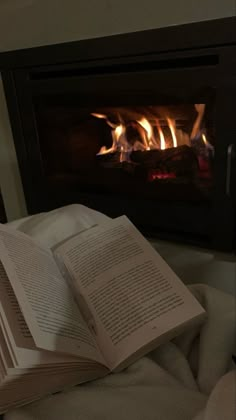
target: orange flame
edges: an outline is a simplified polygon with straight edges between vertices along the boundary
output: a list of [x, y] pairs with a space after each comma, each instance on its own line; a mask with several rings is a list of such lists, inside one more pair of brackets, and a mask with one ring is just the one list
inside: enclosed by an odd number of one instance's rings
[[208, 142], [206, 138], [205, 134], [202, 134], [202, 137], [203, 141], [205, 144], [206, 146], [208, 143]]
[[153, 135], [153, 131], [151, 126], [147, 119], [143, 117], [141, 120], [137, 120], [138, 124], [140, 124], [144, 129], [146, 133], [146, 135], [143, 139], [147, 150], [150, 150], [150, 148], [152, 141], [151, 142]]
[[195, 104], [195, 108], [198, 114], [195, 121], [193, 125], [192, 131], [190, 137], [190, 139], [193, 139], [198, 136], [196, 135], [198, 134], [201, 127], [201, 124], [204, 116], [205, 110], [205, 104]]
[[160, 148], [161, 150], [165, 150], [166, 148], [166, 146], [164, 134], [162, 130], [158, 120], [157, 121], [157, 127], [160, 139]]
[[163, 132], [161, 128], [159, 126], [158, 132], [159, 130], [160, 140], [160, 146], [161, 150], [165, 150], [166, 148], [165, 140]]
[[212, 144], [208, 141], [205, 134], [203, 132], [202, 134], [202, 139], [205, 145], [209, 150], [213, 151], [214, 154], [214, 148]]
[[171, 120], [173, 119], [167, 118], [167, 122], [170, 130], [171, 132], [173, 144], [173, 147], [177, 147], [177, 140], [175, 132], [175, 121]]
[[144, 144], [146, 148], [146, 150], [157, 149], [158, 147], [158, 143], [155, 138], [152, 125], [151, 125], [147, 119], [143, 117], [139, 120], [137, 120], [138, 124], [140, 124], [144, 129], [146, 133], [146, 138], [143, 138]]
[[90, 114], [96, 118], [101, 119], [105, 119], [107, 124], [112, 128], [115, 128], [116, 126], [115, 124], [110, 121], [109, 121], [108, 117], [104, 114], [94, 113], [92, 113]]
[[[137, 120], [136, 121], [143, 130], [139, 130], [136, 141], [133, 137], [131, 142], [129, 142], [129, 137], [127, 137], [126, 129], [126, 125], [124, 124], [121, 117], [117, 114], [116, 120], [121, 122], [112, 123], [107, 115], [100, 113], [91, 113], [95, 118], [104, 119], [109, 126], [111, 127], [112, 143], [111, 147], [102, 146], [97, 155], [119, 152], [120, 154], [120, 162], [129, 161], [131, 151], [147, 151], [155, 149], [159, 149], [164, 150], [169, 147], [178, 147], [178, 137], [182, 133], [181, 129], [177, 130], [176, 127], [176, 123], [175, 119], [166, 116], [166, 123], [168, 126], [170, 133], [168, 137], [168, 140], [171, 134], [171, 142], [167, 141], [165, 137], [165, 132], [163, 129], [159, 119], [152, 117], [151, 121], [144, 116]], [[195, 105], [196, 109], [201, 116], [204, 112], [204, 105], [200, 104], [199, 106]], [[202, 134], [202, 138], [207, 148], [213, 148], [206, 138], [205, 134]], [[199, 128], [199, 121], [195, 121], [195, 132], [198, 125]]]
[[124, 149], [123, 146], [120, 146], [121, 135], [125, 133], [125, 127], [121, 124], [117, 126], [116, 127], [116, 128], [112, 130], [112, 136], [113, 142], [111, 147], [110, 148], [106, 148], [106, 146], [102, 146], [98, 153], [98, 155], [106, 154], [116, 152], [114, 151], [119, 150], [119, 145], [121, 150], [122, 147], [122, 151]]
[[95, 113], [91, 113], [91, 115], [97, 118], [102, 119], [107, 119], [107, 116], [104, 114]]
[[119, 160], [120, 162], [124, 162], [126, 160], [125, 157], [124, 148], [125, 147], [121, 146], [120, 151], [120, 156]]
[[121, 124], [117, 126], [114, 131], [115, 137], [117, 142], [119, 139], [119, 138], [124, 131], [124, 126]]

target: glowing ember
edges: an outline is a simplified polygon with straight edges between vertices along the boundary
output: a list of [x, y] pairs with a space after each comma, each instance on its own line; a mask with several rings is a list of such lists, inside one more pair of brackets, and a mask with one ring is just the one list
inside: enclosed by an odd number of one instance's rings
[[176, 178], [176, 174], [174, 173], [161, 173], [163, 172], [153, 170], [149, 172], [149, 181], [160, 180], [174, 179]]

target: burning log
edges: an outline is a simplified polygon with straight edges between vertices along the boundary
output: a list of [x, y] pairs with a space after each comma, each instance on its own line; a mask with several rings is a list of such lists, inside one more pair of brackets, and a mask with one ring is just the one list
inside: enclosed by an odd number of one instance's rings
[[115, 152], [103, 154], [98, 154], [96, 157], [97, 161], [99, 166], [101, 166], [105, 168], [111, 168], [120, 166], [120, 152], [116, 151]]
[[171, 148], [163, 150], [151, 150], [147, 152], [143, 152], [137, 151], [131, 153], [130, 157], [131, 161], [137, 163], [150, 170], [153, 169], [157, 170], [162, 173], [173, 173], [177, 176], [194, 176], [198, 169], [198, 161], [196, 155], [193, 150], [188, 146], [184, 145], [176, 148]]
[[130, 161], [121, 161], [121, 153], [119, 152], [114, 152], [112, 153], [105, 154], [99, 155], [97, 155], [97, 161], [98, 165], [104, 168], [113, 169], [121, 169], [121, 170], [126, 172], [133, 173], [135, 172], [138, 165], [137, 163]]
[[191, 178], [194, 177], [198, 169], [198, 161], [195, 152], [188, 146], [184, 145], [175, 148], [171, 148], [163, 150], [133, 151], [130, 155], [129, 161], [123, 162], [120, 161], [121, 152], [117, 152], [100, 155], [97, 156], [97, 161], [99, 165], [105, 168], [120, 168], [128, 172], [133, 173], [140, 172], [140, 168], [148, 175], [151, 169], [163, 174], [174, 174], [177, 176], [186, 176]]

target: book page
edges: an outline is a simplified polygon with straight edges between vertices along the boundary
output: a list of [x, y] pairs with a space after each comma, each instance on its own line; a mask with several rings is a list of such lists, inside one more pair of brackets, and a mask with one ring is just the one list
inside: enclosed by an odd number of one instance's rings
[[204, 313], [204, 310], [174, 273], [146, 240], [124, 215], [101, 226], [95, 227], [71, 239], [56, 250], [57, 257], [63, 258], [66, 267], [73, 278], [82, 312], [86, 302], [88, 308], [84, 312], [90, 326], [97, 336], [97, 340], [110, 368], [114, 368], [150, 342], [192, 319]]
[[91, 360], [101, 361], [101, 356], [97, 345], [84, 320], [75, 301], [72, 293], [66, 282], [63, 278], [49, 250], [44, 249], [25, 234], [13, 230], [1, 225], [0, 228], [0, 252], [2, 264], [16, 296], [29, 330], [37, 347], [47, 350], [72, 354], [82, 357], [91, 358]]

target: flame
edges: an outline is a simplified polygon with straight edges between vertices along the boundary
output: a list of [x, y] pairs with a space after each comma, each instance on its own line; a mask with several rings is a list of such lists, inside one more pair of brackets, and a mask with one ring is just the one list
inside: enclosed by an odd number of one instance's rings
[[137, 121], [145, 130], [147, 132], [147, 136], [149, 140], [151, 139], [152, 135], [152, 128], [150, 124], [147, 119], [143, 117], [142, 119]]
[[[129, 122], [133, 123], [133, 120], [127, 120], [127, 126], [125, 121], [129, 115], [128, 113], [125, 120], [118, 112], [116, 114], [112, 110], [108, 112], [109, 116], [102, 113], [90, 113], [93, 117], [105, 120], [106, 124], [111, 128], [112, 143], [111, 147], [102, 146], [97, 155], [119, 152], [120, 154], [120, 162], [130, 161], [130, 156], [133, 151], [148, 151], [157, 149], [164, 150], [170, 147], [178, 148], [178, 144], [183, 144], [182, 137], [186, 135], [190, 141], [186, 143], [191, 147], [190, 138], [202, 138], [206, 148], [210, 149], [214, 152], [214, 147], [208, 141], [201, 126], [205, 110], [205, 104], [194, 104], [195, 108], [198, 114], [193, 126], [191, 136], [180, 129], [182, 128], [176, 128], [176, 119], [166, 116], [160, 119], [156, 116], [152, 115], [148, 120], [144, 115], [135, 121], [142, 129], [137, 129], [137, 138], [135, 138], [135, 131], [134, 129], [129, 139], [129, 133], [131, 132], [125, 127], [129, 127]], [[168, 125], [168, 133], [166, 138], [166, 128]], [[114, 123], [108, 118], [114, 119]]]
[[198, 115], [197, 116], [195, 121], [193, 125], [192, 131], [190, 137], [190, 139], [192, 139], [196, 138], [200, 130], [201, 126], [205, 111], [205, 104], [195, 104], [195, 109]]
[[125, 157], [124, 148], [125, 147], [121, 146], [120, 151], [120, 156], [119, 160], [120, 162], [124, 162], [126, 160]]
[[166, 148], [166, 146], [164, 134], [162, 130], [158, 120], [157, 121], [157, 127], [160, 139], [160, 148], [161, 150], [165, 150]]
[[159, 148], [158, 147], [158, 145], [155, 139], [152, 126], [151, 125], [147, 119], [143, 117], [139, 120], [137, 120], [137, 122], [140, 126], [144, 128], [146, 135], [147, 136], [143, 136], [143, 141], [147, 151], [148, 150]]
[[158, 128], [160, 139], [160, 146], [161, 150], [165, 150], [166, 147], [164, 135], [162, 130], [160, 127]]
[[104, 114], [95, 113], [91, 113], [91, 115], [97, 118], [102, 119], [107, 119], [107, 116]]
[[115, 136], [117, 141], [119, 140], [119, 138], [124, 131], [124, 126], [121, 124], [117, 126], [114, 131]]
[[125, 132], [125, 127], [121, 124], [117, 126], [116, 127], [116, 128], [112, 130], [112, 136], [113, 142], [111, 147], [110, 148], [106, 148], [106, 146], [102, 146], [98, 153], [98, 155], [106, 154], [115, 152], [115, 151], [120, 149], [122, 152], [124, 149], [124, 147], [119, 143], [122, 141], [121, 138], [122, 134], [126, 133]]
[[205, 144], [206, 146], [208, 143], [208, 142], [206, 138], [205, 134], [202, 134], [202, 137], [203, 141]]
[[106, 148], [106, 146], [102, 146], [98, 153], [96, 154], [99, 155], [108, 154], [114, 152], [115, 150], [113, 146], [113, 144], [111, 148]]
[[110, 152], [111, 148], [109, 149], [108, 149], [104, 146], [102, 146], [98, 154], [105, 154]]
[[112, 128], [115, 128], [116, 126], [115, 124], [110, 121], [109, 121], [108, 117], [104, 114], [95, 113], [91, 113], [91, 115], [99, 119], [105, 119], [107, 124]]
[[214, 155], [214, 148], [212, 144], [208, 141], [205, 134], [203, 132], [202, 135], [202, 139], [204, 143], [207, 148], [208, 149], [212, 151]]
[[167, 121], [169, 128], [171, 132], [173, 143], [173, 147], [177, 147], [177, 140], [175, 132], [175, 121], [171, 120], [173, 119], [167, 118]]

